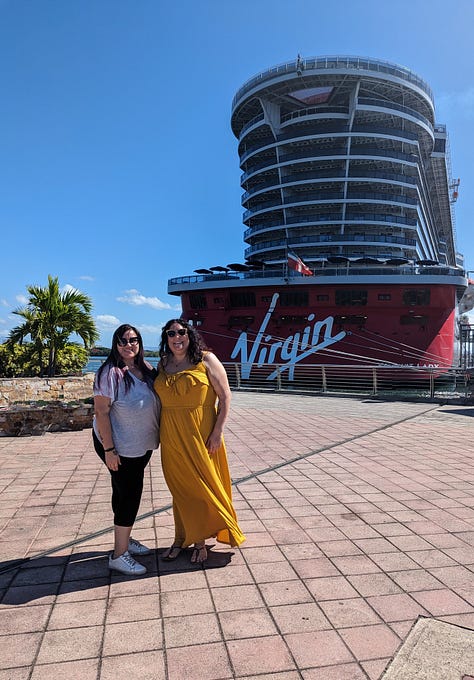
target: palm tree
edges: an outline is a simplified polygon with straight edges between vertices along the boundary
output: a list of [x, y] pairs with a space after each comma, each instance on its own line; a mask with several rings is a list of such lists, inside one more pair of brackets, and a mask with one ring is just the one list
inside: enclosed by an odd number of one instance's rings
[[30, 336], [39, 357], [39, 369], [41, 374], [43, 370], [42, 352], [46, 348], [48, 355], [47, 376], [55, 376], [56, 369], [57, 353], [66, 346], [70, 336], [75, 332], [82, 340], [86, 349], [90, 348], [99, 337], [97, 329], [91, 315], [92, 303], [89, 297], [81, 292], [74, 289], [61, 293], [59, 287], [58, 279], [48, 275], [48, 287], [28, 286], [29, 299], [26, 307], [17, 309], [13, 313], [24, 318], [24, 323], [12, 329], [7, 340], [7, 345], [21, 344], [26, 336]]
[[33, 351], [37, 356], [39, 372], [42, 376], [44, 367], [43, 356], [43, 339], [41, 333], [41, 329], [38, 316], [35, 310], [25, 306], [24, 308], [15, 310], [13, 313], [18, 315], [24, 318], [24, 323], [20, 326], [13, 328], [10, 332], [6, 345], [11, 347], [15, 344], [22, 345], [25, 337], [30, 336], [33, 346]]

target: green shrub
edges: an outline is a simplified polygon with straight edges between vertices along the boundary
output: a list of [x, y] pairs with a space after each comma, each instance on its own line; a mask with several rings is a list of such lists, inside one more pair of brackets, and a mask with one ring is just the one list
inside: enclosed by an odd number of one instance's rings
[[[30, 377], [39, 376], [39, 361], [38, 352], [33, 343], [26, 343], [22, 345], [15, 345], [8, 349], [5, 344], [0, 344], [0, 377]], [[56, 374], [61, 375], [82, 373], [82, 369], [86, 366], [88, 359], [88, 351], [80, 345], [71, 343], [67, 345], [62, 349], [58, 351], [57, 366]], [[43, 350], [42, 355], [43, 365], [46, 370], [47, 362], [47, 351]]]

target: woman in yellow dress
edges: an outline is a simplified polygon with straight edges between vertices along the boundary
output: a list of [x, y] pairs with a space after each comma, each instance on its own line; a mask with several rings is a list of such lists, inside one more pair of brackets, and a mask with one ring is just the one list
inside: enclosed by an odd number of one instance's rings
[[246, 539], [240, 529], [232, 503], [231, 482], [222, 431], [230, 409], [231, 394], [226, 373], [222, 364], [212, 352], [206, 350], [198, 332], [183, 319], [172, 319], [165, 324], [161, 336], [159, 373], [153, 385], [161, 401], [160, 435], [162, 464], [165, 480], [172, 495], [175, 527], [175, 538], [172, 546], [165, 551], [162, 559], [174, 561], [183, 548], [194, 545], [191, 559], [192, 563], [203, 563], [207, 558], [206, 538], [214, 537], [220, 542], [233, 546], [239, 545]]

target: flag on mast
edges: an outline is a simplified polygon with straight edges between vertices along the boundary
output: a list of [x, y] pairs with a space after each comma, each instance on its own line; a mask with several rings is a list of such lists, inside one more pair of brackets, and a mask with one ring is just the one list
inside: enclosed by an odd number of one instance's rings
[[308, 276], [312, 276], [313, 272], [301, 259], [298, 255], [292, 251], [288, 249], [287, 261], [288, 267], [304, 275]]

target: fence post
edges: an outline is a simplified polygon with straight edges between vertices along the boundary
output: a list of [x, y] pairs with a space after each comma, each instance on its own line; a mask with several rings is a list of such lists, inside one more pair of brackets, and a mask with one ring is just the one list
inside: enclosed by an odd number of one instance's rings
[[277, 377], [276, 375], [277, 381], [277, 391], [281, 391], [282, 386], [281, 385], [281, 377], [280, 366], [277, 366]]
[[241, 366], [237, 363], [235, 363], [236, 382], [236, 385], [237, 389], [240, 389], [241, 387], [240, 373], [239, 366]]
[[322, 387], [323, 393], [326, 393], [327, 391], [327, 381], [325, 367], [324, 365], [322, 366], [321, 367]]
[[374, 367], [372, 370], [372, 393], [373, 395], [377, 395], [378, 390], [377, 373], [377, 369]]
[[434, 398], [435, 390], [435, 384], [434, 386], [435, 381], [434, 377], [434, 373], [432, 370], [430, 373], [430, 398]]

